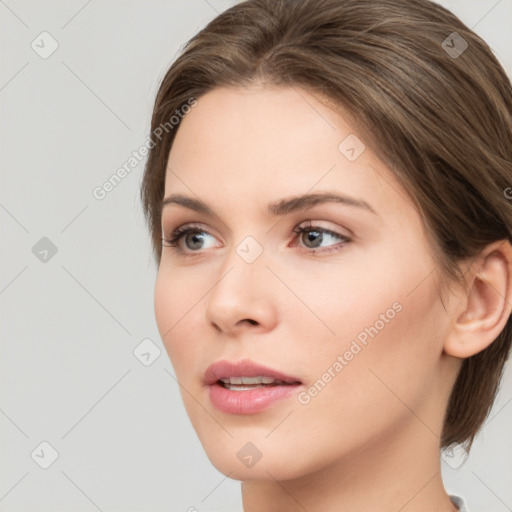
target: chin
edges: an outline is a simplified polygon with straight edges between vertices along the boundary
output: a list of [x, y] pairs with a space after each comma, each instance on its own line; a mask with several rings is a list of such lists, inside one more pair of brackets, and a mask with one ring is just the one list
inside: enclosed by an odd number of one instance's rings
[[294, 441], [287, 436], [283, 438], [277, 435], [272, 440], [272, 436], [267, 437], [269, 430], [249, 436], [247, 431], [242, 433], [234, 429], [230, 429], [233, 439], [224, 433], [221, 438], [216, 435], [198, 436], [209, 460], [216, 469], [233, 480], [260, 480], [264, 481], [285, 480], [295, 479], [320, 469], [323, 465], [321, 460], [307, 460], [306, 455], [314, 453], [309, 445]]
[[277, 480], [281, 481], [295, 479], [308, 473], [300, 467], [290, 467], [289, 458], [283, 454], [275, 455], [270, 452], [266, 452], [260, 459], [255, 462], [244, 462], [235, 457], [222, 453], [207, 453], [207, 456], [214, 467], [219, 471], [233, 480], [246, 481], [250, 480], [269, 481]]

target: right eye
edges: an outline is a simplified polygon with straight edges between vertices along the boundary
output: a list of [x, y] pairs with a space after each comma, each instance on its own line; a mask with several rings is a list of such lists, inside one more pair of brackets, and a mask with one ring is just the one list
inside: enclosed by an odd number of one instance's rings
[[[182, 255], [188, 256], [187, 252], [197, 252], [208, 247], [204, 247], [204, 241], [207, 236], [212, 236], [205, 230], [199, 227], [191, 225], [184, 225], [176, 229], [169, 238], [163, 238], [162, 240], [165, 246], [170, 247], [179, 254]], [[185, 250], [183, 247], [183, 242], [185, 245]]]

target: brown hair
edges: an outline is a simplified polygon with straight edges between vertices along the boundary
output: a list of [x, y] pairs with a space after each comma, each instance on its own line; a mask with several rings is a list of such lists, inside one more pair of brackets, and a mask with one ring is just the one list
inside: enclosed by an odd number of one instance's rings
[[[427, 0], [249, 0], [235, 5], [218, 16], [188, 42], [163, 79], [156, 98], [151, 127], [153, 133], [189, 102], [218, 86], [243, 86], [256, 81], [285, 86], [299, 86], [318, 94], [342, 108], [365, 136], [364, 142], [391, 168], [412, 198], [427, 227], [441, 269], [456, 283], [463, 279], [460, 262], [475, 257], [486, 245], [499, 240], [512, 240], [512, 205], [503, 192], [512, 184], [512, 92], [510, 80], [486, 43], [445, 8]], [[512, 341], [512, 325], [510, 317], [503, 331], [489, 347], [464, 361], [449, 401], [441, 441], [443, 447], [455, 442], [471, 444], [492, 406]], [[154, 256], [158, 264], [161, 256], [161, 202], [164, 194], [166, 166], [170, 149], [179, 125], [175, 125], [150, 151], [141, 188], [143, 207], [152, 236]]]

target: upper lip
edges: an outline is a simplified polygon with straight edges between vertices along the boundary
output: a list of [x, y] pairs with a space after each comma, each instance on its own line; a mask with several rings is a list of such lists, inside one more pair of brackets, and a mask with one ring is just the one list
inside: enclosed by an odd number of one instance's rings
[[288, 383], [301, 383], [298, 378], [285, 374], [279, 371], [256, 363], [247, 359], [233, 362], [225, 360], [218, 361], [210, 365], [206, 370], [204, 377], [204, 381], [206, 385], [210, 385], [223, 378], [234, 377], [249, 377], [266, 376]]

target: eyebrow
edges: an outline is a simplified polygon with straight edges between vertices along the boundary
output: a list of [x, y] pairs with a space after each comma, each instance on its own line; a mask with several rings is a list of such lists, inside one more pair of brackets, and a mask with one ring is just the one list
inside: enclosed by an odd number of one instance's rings
[[[306, 194], [281, 200], [268, 204], [267, 209], [268, 213], [273, 216], [283, 216], [294, 212], [307, 210], [318, 204], [331, 203], [337, 203], [364, 209], [376, 215], [377, 213], [366, 201], [341, 194], [337, 194], [328, 192], [322, 193]], [[162, 200], [161, 207], [162, 211], [167, 206], [173, 204], [180, 205], [191, 210], [213, 217], [217, 216], [211, 208], [204, 202], [195, 198], [185, 196], [181, 194], [172, 194]]]

